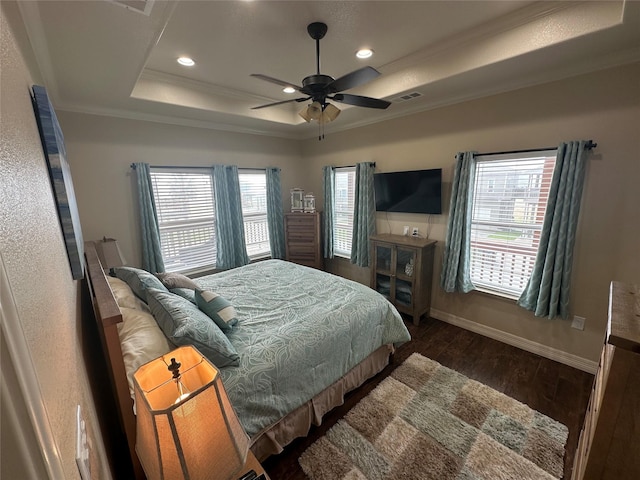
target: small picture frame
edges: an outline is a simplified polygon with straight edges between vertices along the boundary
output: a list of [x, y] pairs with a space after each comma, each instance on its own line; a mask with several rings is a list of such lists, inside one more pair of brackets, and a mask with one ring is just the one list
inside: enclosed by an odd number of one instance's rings
[[298, 188], [294, 188], [290, 190], [291, 194], [291, 212], [304, 212], [304, 190]]
[[315, 213], [315, 198], [313, 194], [309, 193], [304, 195], [304, 212], [307, 213]]

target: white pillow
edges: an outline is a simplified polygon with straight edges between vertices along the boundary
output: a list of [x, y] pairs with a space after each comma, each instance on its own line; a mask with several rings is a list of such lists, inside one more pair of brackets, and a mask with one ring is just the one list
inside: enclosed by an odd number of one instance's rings
[[106, 276], [107, 280], [117, 302], [120, 307], [142, 310], [149, 312], [148, 306], [137, 297], [126, 282], [116, 277]]
[[120, 339], [126, 373], [131, 397], [134, 398], [133, 375], [140, 366], [169, 352], [175, 348], [168, 340], [151, 314], [142, 310], [120, 307], [124, 321], [117, 326]]

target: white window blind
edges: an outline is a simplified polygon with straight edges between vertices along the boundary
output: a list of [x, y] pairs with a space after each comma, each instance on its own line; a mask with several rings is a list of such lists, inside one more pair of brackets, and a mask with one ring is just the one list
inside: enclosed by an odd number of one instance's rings
[[239, 171], [239, 182], [240, 186], [246, 245], [248, 257], [252, 259], [270, 255], [270, 249], [269, 234], [267, 218], [267, 208], [266, 175], [264, 171], [243, 169]]
[[471, 227], [471, 279], [476, 288], [511, 298], [519, 298], [531, 274], [537, 253], [557, 151], [552, 151], [535, 152], [478, 157], [476, 169]]
[[166, 271], [171, 272], [177, 271], [182, 272], [216, 266], [216, 242], [214, 201], [212, 179], [208, 170], [187, 169], [183, 170], [173, 168], [169, 169], [153, 167], [150, 172], [159, 225], [162, 254]]
[[356, 172], [355, 167], [344, 167], [335, 169], [334, 208], [335, 215], [334, 222], [334, 253], [338, 256], [350, 258], [351, 254], [355, 193], [355, 178]]

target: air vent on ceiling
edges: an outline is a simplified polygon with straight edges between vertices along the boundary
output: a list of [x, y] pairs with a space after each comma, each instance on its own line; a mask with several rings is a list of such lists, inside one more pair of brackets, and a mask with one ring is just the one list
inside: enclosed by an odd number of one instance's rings
[[392, 102], [396, 103], [408, 101], [422, 96], [422, 94], [418, 92], [411, 92], [413, 93], [404, 94], [400, 96], [393, 99], [392, 98]]
[[144, 14], [148, 16], [155, 0], [108, 0], [113, 3], [121, 6], [129, 10]]

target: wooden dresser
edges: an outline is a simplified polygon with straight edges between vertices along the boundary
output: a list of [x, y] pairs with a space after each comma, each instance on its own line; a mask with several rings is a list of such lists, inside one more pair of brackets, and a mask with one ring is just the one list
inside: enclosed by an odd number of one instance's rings
[[421, 316], [430, 312], [433, 269], [433, 263], [436, 241], [419, 237], [405, 236], [386, 234], [371, 235], [371, 280], [370, 287], [386, 296], [396, 307], [401, 312], [411, 316], [415, 325], [419, 325]]
[[323, 269], [323, 263], [321, 239], [321, 216], [319, 211], [314, 213], [284, 213], [285, 222], [286, 252], [286, 260], [319, 269]]
[[617, 480], [632, 479], [640, 479], [640, 285], [631, 285], [612, 281], [610, 292], [608, 325], [604, 344], [575, 458], [572, 478], [576, 480], [589, 479]]

